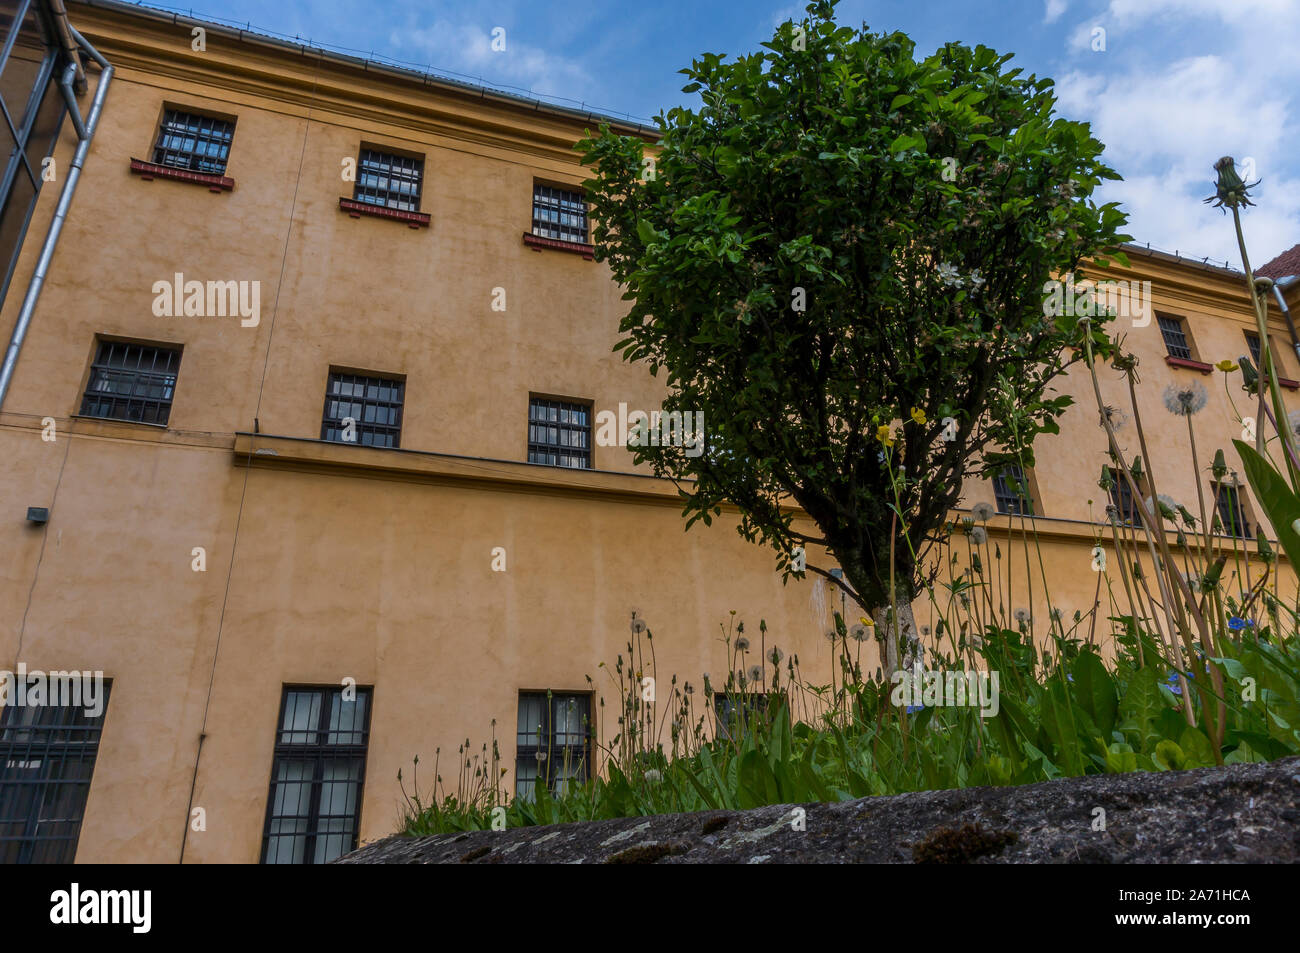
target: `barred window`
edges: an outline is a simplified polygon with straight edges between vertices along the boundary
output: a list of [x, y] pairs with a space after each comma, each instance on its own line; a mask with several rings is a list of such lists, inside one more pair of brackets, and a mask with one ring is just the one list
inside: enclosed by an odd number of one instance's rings
[[154, 152], [153, 163], [180, 169], [203, 173], [222, 175], [226, 169], [233, 134], [234, 122], [170, 109], [165, 111]]
[[356, 848], [370, 725], [371, 688], [284, 688], [275, 745], [261, 861], [267, 864], [319, 864], [328, 862]]
[[353, 200], [392, 209], [415, 212], [419, 212], [423, 169], [423, 159], [380, 152], [376, 150], [363, 148], [360, 152]]
[[1028, 478], [1021, 466], [1017, 464], [1008, 464], [993, 477], [993, 486], [996, 504], [1000, 513], [1018, 515], [1034, 515], [1034, 506]]
[[1194, 359], [1184, 319], [1174, 316], [1157, 314], [1157, 319], [1169, 357], [1188, 360]]
[[532, 801], [539, 777], [553, 794], [562, 795], [571, 781], [581, 783], [591, 775], [591, 696], [584, 693], [559, 693], [547, 692], [520, 692], [517, 729], [516, 772], [516, 797]]
[[532, 398], [529, 406], [528, 462], [575, 468], [591, 468], [591, 405], [566, 401]]
[[532, 232], [536, 236], [579, 243], [588, 243], [587, 206], [582, 192], [567, 190], [538, 184], [534, 186]]
[[716, 738], [739, 741], [752, 737], [757, 729], [765, 730], [773, 718], [789, 717], [784, 707], [785, 699], [783, 694], [770, 695], [762, 692], [715, 692], [713, 697], [716, 722]]
[[328, 381], [320, 439], [369, 446], [399, 448], [404, 394], [404, 380], [339, 372], [331, 372]]
[[163, 425], [167, 424], [173, 399], [181, 353], [180, 349], [157, 345], [108, 341], [101, 341], [98, 346], [80, 411], [83, 416], [104, 418]]
[[1261, 349], [1259, 336], [1255, 333], [1247, 332], [1246, 335], [1250, 356], [1256, 367], [1262, 372], [1261, 361]]
[[1245, 505], [1238, 487], [1230, 483], [1216, 482], [1211, 486], [1215, 496], [1217, 514], [1221, 525], [1219, 531], [1227, 535], [1245, 538], [1251, 536], [1251, 526], [1245, 511]]
[[1120, 471], [1113, 467], [1109, 469], [1111, 483], [1110, 494], [1112, 504], [1116, 507], [1119, 521], [1124, 524], [1138, 526], [1142, 524], [1141, 511], [1128, 484]]
[[104, 682], [100, 704], [86, 708], [84, 697], [75, 705], [7, 705], [0, 709], [0, 863], [51, 863], [68, 864], [74, 861], [108, 701], [110, 683]]

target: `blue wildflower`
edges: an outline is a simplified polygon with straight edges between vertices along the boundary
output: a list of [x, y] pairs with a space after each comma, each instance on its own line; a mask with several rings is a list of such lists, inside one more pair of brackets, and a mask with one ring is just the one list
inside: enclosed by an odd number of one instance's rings
[[909, 714], [919, 711], [923, 710], [925, 706], [923, 705], [908, 705], [905, 711]]
[[1170, 671], [1167, 680], [1167, 686], [1172, 693], [1181, 696], [1181, 686], [1178, 681], [1178, 677], [1179, 673], [1175, 671]]
[[1254, 626], [1253, 620], [1241, 618], [1242, 617], [1233, 616], [1228, 619], [1228, 627], [1235, 632], [1245, 628]]

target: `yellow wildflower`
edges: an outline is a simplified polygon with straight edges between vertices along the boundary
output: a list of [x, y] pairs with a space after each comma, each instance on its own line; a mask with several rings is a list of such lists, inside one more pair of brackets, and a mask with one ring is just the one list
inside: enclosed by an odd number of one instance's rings
[[913, 407], [910, 412], [910, 415], [913, 421], [919, 425], [923, 425], [926, 423], [927, 419], [926, 413], [921, 409]]
[[876, 438], [886, 447], [891, 449], [895, 442], [891, 434], [891, 427], [887, 424], [881, 425], [877, 428]]
[[1229, 359], [1223, 359], [1215, 365], [1219, 370], [1228, 373], [1238, 370], [1238, 365], [1234, 363]]

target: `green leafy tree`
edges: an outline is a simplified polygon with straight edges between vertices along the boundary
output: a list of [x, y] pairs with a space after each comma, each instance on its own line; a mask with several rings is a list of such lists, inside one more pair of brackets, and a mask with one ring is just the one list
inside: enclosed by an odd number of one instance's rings
[[[631, 303], [616, 350], [668, 378], [665, 410], [703, 413], [706, 446], [641, 446], [636, 455], [680, 483], [690, 524], [719, 515], [724, 502], [740, 508], [742, 536], [773, 547], [786, 578], [797, 570], [796, 547], [823, 547], [844, 571], [839, 584], [879, 620], [897, 603], [896, 634], [923, 584], [927, 553], [969, 479], [1015, 460], [1031, 466], [1033, 436], [1050, 431], [1070, 401], [1049, 386], [1078, 356], [1068, 347], [1089, 332], [1098, 353], [1109, 353], [1101, 318], [1082, 328], [1076, 318], [1044, 307], [1047, 283], [1126, 240], [1120, 210], [1088, 200], [1103, 179], [1115, 179], [1087, 125], [1053, 116], [1053, 83], [1006, 68], [1010, 56], [953, 43], [918, 62], [910, 38], [837, 26], [832, 1], [809, 4], [803, 23], [785, 22], [762, 51], [729, 62], [709, 52], [684, 71], [702, 105], [660, 114], [661, 139], [655, 146], [602, 129], [579, 144], [593, 177], [587, 182], [598, 259], [608, 262]], [[810, 561], [806, 570], [832, 577]]]

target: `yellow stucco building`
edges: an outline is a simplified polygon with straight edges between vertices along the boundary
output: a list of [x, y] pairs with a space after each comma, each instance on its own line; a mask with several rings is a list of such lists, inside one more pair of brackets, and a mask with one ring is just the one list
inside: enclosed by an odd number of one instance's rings
[[[8, 368], [0, 399], [0, 670], [103, 672], [111, 687], [97, 717], [53, 707], [33, 716], [10, 704], [0, 725], [0, 861], [196, 862], [320, 861], [396, 829], [400, 813], [397, 770], [497, 732], [511, 787], [536, 771], [539, 744], [585, 746], [582, 713], [600, 717], [587, 680], [625, 649], [633, 610], [653, 628], [659, 672], [691, 680], [728, 667], [717, 632], [735, 609], [822, 682], [830, 673], [825, 587], [781, 580], [770, 553], [744, 542], [725, 519], [686, 533], [674, 487], [632, 467], [627, 450], [593, 440], [597, 412], [660, 406], [660, 384], [611, 352], [623, 303], [606, 267], [593, 260], [573, 142], [602, 118], [105, 0], [25, 1], [2, 29], [10, 38], [0, 82], [24, 68], [58, 113], [65, 78], [81, 119], [26, 121], [28, 148], [0, 222], [7, 275], [0, 321]], [[1209, 402], [1195, 420], [1203, 463], [1241, 430], [1214, 362], [1246, 353], [1253, 321], [1240, 273], [1132, 248], [1132, 266], [1107, 275], [1151, 284], [1151, 307], [1118, 327], [1141, 362], [1140, 398], [1161, 492], [1187, 502], [1197, 495], [1183, 426], [1160, 407], [1169, 383], [1204, 382]], [[1071, 612], [1094, 605], [1098, 577], [1087, 568], [1106, 502], [1097, 486], [1106, 446], [1087, 376], [1072, 374], [1061, 385], [1079, 400], [1057, 436], [1041, 442], [1029, 486], [1055, 604]], [[1280, 319], [1275, 332], [1286, 376], [1300, 380], [1300, 362]], [[981, 483], [966, 498], [1014, 510], [1017, 502]], [[1042, 617], [1047, 603], [1015, 581], [1012, 598]], [[987, 527], [998, 540], [1023, 523], [1000, 514]], [[1128, 403], [1119, 377], [1104, 381], [1107, 402]], [[67, 69], [77, 45], [103, 57]], [[1262, 518], [1243, 487], [1248, 522]]]

